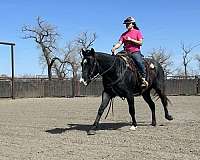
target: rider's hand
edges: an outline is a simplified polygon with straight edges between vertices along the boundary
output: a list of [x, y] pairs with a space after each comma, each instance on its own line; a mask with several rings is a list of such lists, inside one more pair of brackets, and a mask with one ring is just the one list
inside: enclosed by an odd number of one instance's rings
[[126, 39], [127, 41], [131, 41], [133, 40], [129, 37], [127, 37]]
[[114, 54], [115, 56], [115, 50], [114, 46], [111, 50], [113, 56]]

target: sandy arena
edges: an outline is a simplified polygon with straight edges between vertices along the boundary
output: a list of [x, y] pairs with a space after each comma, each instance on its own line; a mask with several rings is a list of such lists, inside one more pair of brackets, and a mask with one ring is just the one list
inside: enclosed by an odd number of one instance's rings
[[136, 113], [136, 117], [138, 124], [138, 128], [134, 131], [129, 130], [130, 126], [130, 118], [126, 101], [116, 98], [114, 102], [114, 116], [111, 111], [105, 120], [106, 110], [102, 118], [100, 127], [94, 136], [88, 136], [86, 131], [94, 121], [102, 97], [66, 98], [51, 98], [17, 99], [13, 100], [9, 99], [0, 99], [0, 160], [133, 160], [135, 159], [142, 160], [146, 159], [151, 160], [200, 160], [200, 96], [170, 96], [173, 105], [169, 105], [169, 111], [175, 119], [172, 121], [165, 120], [163, 108], [159, 100], [156, 103], [157, 127], [150, 126], [151, 120], [151, 113], [147, 105], [140, 96], [135, 99]]

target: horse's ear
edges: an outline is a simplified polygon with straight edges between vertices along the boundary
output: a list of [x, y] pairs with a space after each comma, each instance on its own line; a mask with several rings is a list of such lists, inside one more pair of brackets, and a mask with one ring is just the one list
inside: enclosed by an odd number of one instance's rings
[[86, 52], [82, 47], [81, 51], [81, 55], [82, 54], [84, 58], [86, 54]]
[[95, 51], [92, 47], [91, 49], [91, 52], [90, 52], [93, 57], [95, 55]]

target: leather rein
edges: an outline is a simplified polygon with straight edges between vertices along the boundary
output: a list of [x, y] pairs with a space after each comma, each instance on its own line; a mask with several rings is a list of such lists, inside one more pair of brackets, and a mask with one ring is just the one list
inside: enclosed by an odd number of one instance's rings
[[98, 63], [95, 56], [94, 60], [95, 61], [91, 72], [89, 76], [89, 77], [92, 83], [92, 81], [94, 81], [101, 76], [103, 76], [104, 75], [112, 69], [115, 63], [117, 58], [116, 57], [115, 55], [114, 60], [111, 66], [106, 70], [101, 73], [96, 74], [98, 75], [93, 76], [94, 72], [96, 68], [97, 67], [98, 67], [98, 71], [99, 71], [99, 67]]
[[[113, 61], [111, 66], [107, 69], [101, 73], [96, 74], [98, 75], [93, 75], [96, 68], [97, 67], [98, 67], [98, 71], [99, 71], [99, 67], [98, 63], [96, 59], [96, 57], [94, 57], [94, 61], [95, 61], [90, 75], [89, 76], [91, 82], [95, 81], [95, 80], [101, 76], [105, 75], [105, 74], [111, 70], [115, 64], [117, 57], [120, 57], [120, 55], [116, 55], [114, 58], [114, 61]], [[116, 84], [122, 80], [123, 76], [120, 76], [118, 79], [113, 82], [112, 81], [109, 85], [111, 86]], [[124, 75], [127, 69], [127, 65], [126, 64], [126, 68], [123, 72], [122, 75]]]

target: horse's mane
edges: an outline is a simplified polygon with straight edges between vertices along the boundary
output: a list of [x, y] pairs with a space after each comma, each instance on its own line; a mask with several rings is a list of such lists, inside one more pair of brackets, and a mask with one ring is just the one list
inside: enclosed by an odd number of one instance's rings
[[102, 52], [95, 52], [95, 56], [98, 60], [103, 61], [103, 62], [105, 65], [108, 64], [112, 64], [114, 61], [116, 57], [110, 54]]
[[95, 52], [95, 55], [98, 57], [103, 57], [101, 58], [105, 57], [111, 59], [113, 59], [115, 57], [110, 54], [103, 52]]
[[[101, 65], [108, 69], [109, 70], [110, 70], [114, 71], [117, 75], [121, 77], [122, 75], [123, 77], [126, 70], [127, 70], [126, 63], [125, 61], [118, 56], [109, 54], [108, 53], [100, 52], [95, 52], [95, 55], [98, 60], [101, 61]], [[109, 76], [113, 76], [113, 74], [111, 75], [107, 75], [109, 78]]]

